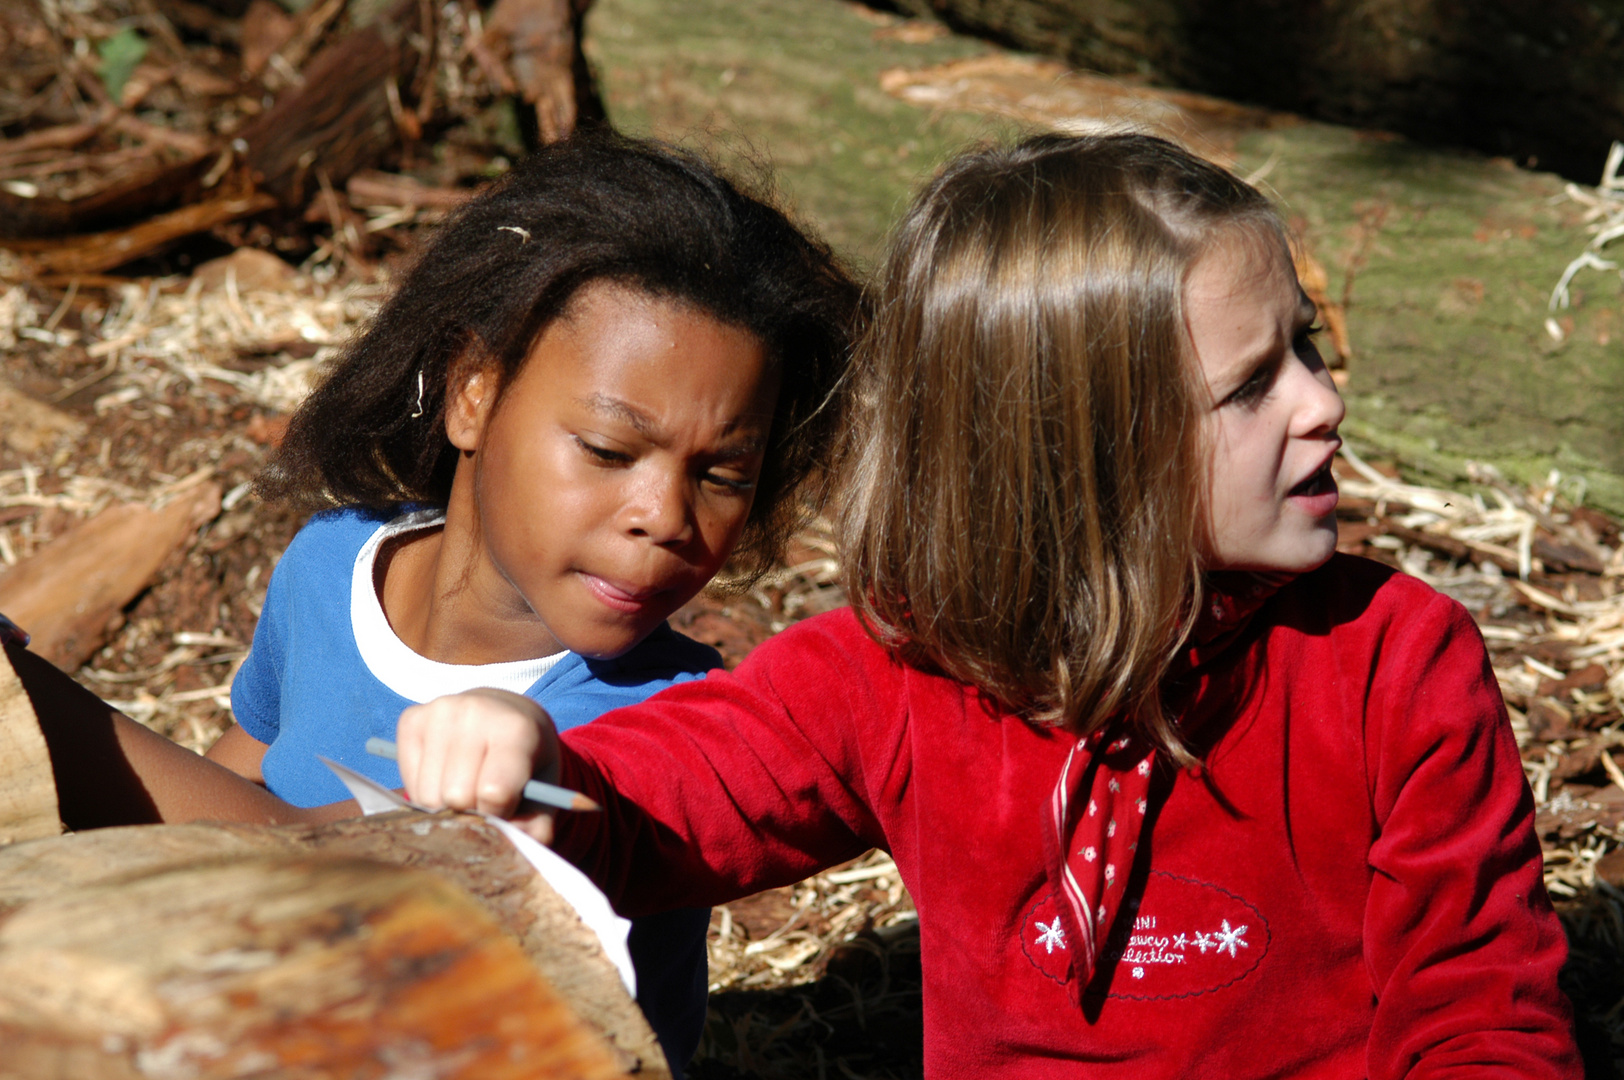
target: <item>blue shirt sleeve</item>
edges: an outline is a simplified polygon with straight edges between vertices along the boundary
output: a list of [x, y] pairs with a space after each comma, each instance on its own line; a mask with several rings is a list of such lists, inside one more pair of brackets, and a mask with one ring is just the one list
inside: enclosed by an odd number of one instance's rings
[[273, 571], [249, 653], [234, 678], [231, 690], [231, 707], [237, 724], [247, 733], [262, 743], [271, 744], [280, 732], [282, 682], [285, 669], [289, 612], [288, 583], [293, 574], [286, 553]]

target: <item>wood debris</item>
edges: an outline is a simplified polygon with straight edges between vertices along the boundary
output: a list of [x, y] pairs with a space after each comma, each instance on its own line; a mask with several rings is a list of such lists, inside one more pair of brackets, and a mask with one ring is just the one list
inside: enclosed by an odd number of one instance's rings
[[[487, 13], [478, 0], [315, 0], [294, 12], [272, 0], [256, 0], [236, 19], [199, 0], [44, 0], [0, 10], [0, 228], [0, 245], [14, 256], [0, 262], [0, 279], [69, 282], [168, 257], [200, 235], [234, 246], [269, 243], [301, 260], [323, 246], [320, 226], [339, 228], [355, 210], [346, 200], [346, 182], [359, 173], [396, 176], [395, 189], [434, 193], [392, 204], [413, 209], [347, 237], [326, 236], [326, 248], [369, 268], [387, 231], [443, 211], [526, 145], [567, 135], [580, 115], [599, 115], [578, 37], [586, 4], [560, 0], [502, 0]], [[288, 228], [301, 219], [317, 229]]]
[[1584, 250], [1567, 265], [1553, 289], [1548, 304], [1550, 315], [1545, 322], [1546, 333], [1556, 342], [1561, 342], [1567, 335], [1555, 314], [1570, 307], [1572, 300], [1570, 285], [1580, 272], [1587, 269], [1617, 273], [1624, 281], [1624, 273], [1618, 262], [1604, 258], [1601, 253], [1606, 246], [1624, 236], [1624, 176], [1619, 176], [1624, 163], [1624, 143], [1614, 141], [1606, 159], [1600, 183], [1591, 190], [1570, 182], [1564, 186], [1565, 197], [1585, 208], [1582, 221], [1591, 237]]

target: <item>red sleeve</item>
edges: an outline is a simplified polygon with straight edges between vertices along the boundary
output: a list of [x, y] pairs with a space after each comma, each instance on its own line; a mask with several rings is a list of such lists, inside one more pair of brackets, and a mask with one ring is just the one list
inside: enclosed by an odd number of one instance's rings
[[1368, 855], [1374, 875], [1365, 916], [1365, 955], [1378, 999], [1367, 1059], [1370, 1080], [1404, 1077], [1582, 1077], [1567, 1001], [1556, 983], [1566, 952], [1565, 938], [1542, 885], [1542, 856], [1533, 827], [1534, 807], [1502, 700], [1479, 634], [1462, 607], [1434, 593], [1389, 626], [1375, 662], [1367, 722], [1367, 766], [1378, 835]]
[[863, 634], [849, 614], [838, 612], [797, 625], [764, 644], [734, 673], [720, 672], [670, 688], [640, 705], [619, 709], [563, 735], [562, 782], [601, 802], [602, 813], [561, 815], [555, 848], [596, 880], [624, 914], [633, 915], [680, 906], [705, 906], [799, 880], [875, 846], [886, 846], [877, 814], [906, 788], [906, 691], [903, 671]]

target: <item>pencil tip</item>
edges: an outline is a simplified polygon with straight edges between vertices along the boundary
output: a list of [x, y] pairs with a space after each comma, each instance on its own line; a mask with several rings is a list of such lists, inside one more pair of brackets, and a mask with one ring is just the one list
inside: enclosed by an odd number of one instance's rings
[[571, 809], [575, 811], [595, 812], [603, 809], [598, 803], [589, 797], [582, 794], [576, 793], [571, 801]]

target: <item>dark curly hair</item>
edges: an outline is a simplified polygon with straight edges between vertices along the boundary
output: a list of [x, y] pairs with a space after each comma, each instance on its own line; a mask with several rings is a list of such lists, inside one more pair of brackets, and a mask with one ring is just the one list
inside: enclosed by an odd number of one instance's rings
[[687, 305], [758, 336], [781, 375], [781, 387], [754, 503], [728, 572], [734, 580], [753, 581], [775, 563], [786, 539], [827, 494], [829, 471], [822, 467], [840, 420], [834, 389], [843, 377], [860, 302], [858, 288], [826, 246], [805, 236], [780, 210], [731, 182], [695, 154], [654, 142], [595, 131], [551, 145], [526, 159], [447, 221], [361, 336], [350, 344], [291, 420], [284, 442], [258, 481], [259, 494], [310, 509], [349, 504], [384, 509], [405, 503], [446, 505], [458, 455], [443, 430], [447, 377], [469, 357], [497, 366], [501, 389], [509, 385], [538, 337], [587, 283], [608, 280]]

